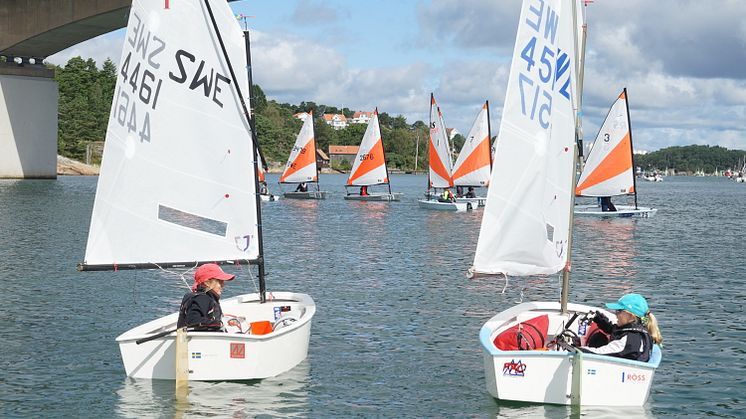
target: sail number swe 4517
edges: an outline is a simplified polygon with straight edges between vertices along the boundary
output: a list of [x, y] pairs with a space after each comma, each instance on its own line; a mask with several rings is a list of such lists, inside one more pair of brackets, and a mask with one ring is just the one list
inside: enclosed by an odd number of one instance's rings
[[553, 97], [552, 91], [558, 86], [560, 94], [569, 100], [570, 68], [570, 61], [567, 53], [557, 47], [557, 32], [560, 16], [543, 0], [539, 0], [528, 8], [526, 19], [521, 23], [526, 26], [524, 33], [531, 34], [521, 50], [520, 57], [525, 63], [525, 68], [520, 67], [518, 78], [522, 114], [526, 116], [532, 121], [538, 122], [543, 129], [548, 129], [550, 122]]

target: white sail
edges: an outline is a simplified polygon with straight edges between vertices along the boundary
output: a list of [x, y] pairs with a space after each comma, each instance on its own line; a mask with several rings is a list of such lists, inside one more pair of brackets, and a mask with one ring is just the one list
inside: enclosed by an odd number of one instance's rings
[[302, 127], [297, 137], [283, 173], [279, 182], [288, 183], [317, 182], [318, 178], [316, 159], [315, 143], [312, 113], [309, 112], [304, 118]]
[[388, 176], [379, 122], [377, 108], [367, 126], [346, 185], [364, 186], [362, 185], [374, 185], [388, 183]]
[[466, 186], [488, 186], [491, 169], [491, 160], [490, 137], [488, 115], [488, 105], [485, 103], [476, 118], [466, 138], [465, 142], [453, 167], [453, 181], [455, 185]]
[[621, 195], [634, 193], [634, 174], [632, 156], [632, 145], [627, 106], [626, 92], [622, 92], [612, 106], [597, 135], [587, 159], [576, 189], [576, 195], [597, 197]]
[[[240, 104], [239, 96], [204, 2], [172, 2], [166, 11], [163, 2], [136, 0], [132, 4], [110, 118], [87, 244], [84, 265], [103, 265], [255, 259], [258, 254], [258, 235], [253, 166], [253, 146], [249, 124]], [[244, 45], [242, 32], [225, 0], [209, 0], [234, 69], [244, 69]], [[235, 71], [239, 86], [247, 85], [245, 71]]]
[[490, 184], [473, 266], [475, 272], [494, 274], [519, 275], [549, 274], [561, 270], [567, 262], [567, 250], [572, 194], [572, 188], [575, 119], [571, 97], [575, 94], [575, 41], [571, 0], [550, 0], [543, 3], [524, 1], [522, 9], [510, 73]]
[[429, 157], [429, 176], [430, 186], [436, 188], [444, 188], [453, 186], [453, 181], [451, 177], [452, 171], [452, 164], [450, 144], [441, 112], [435, 101], [434, 96], [431, 95], [430, 124]]

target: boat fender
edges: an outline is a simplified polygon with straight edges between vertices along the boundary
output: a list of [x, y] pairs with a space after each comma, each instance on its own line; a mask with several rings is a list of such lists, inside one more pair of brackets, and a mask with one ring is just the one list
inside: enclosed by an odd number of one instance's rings
[[493, 341], [496, 348], [504, 351], [513, 350], [535, 350], [545, 347], [549, 321], [548, 315], [541, 315], [520, 323], [500, 333]]

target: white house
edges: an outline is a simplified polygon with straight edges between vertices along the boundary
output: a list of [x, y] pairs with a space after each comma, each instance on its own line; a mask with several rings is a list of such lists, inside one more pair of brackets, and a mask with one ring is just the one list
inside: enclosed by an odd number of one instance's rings
[[373, 116], [374, 112], [370, 112], [359, 111], [355, 112], [351, 120], [350, 121], [351, 124], [368, 124], [368, 123]]
[[332, 126], [335, 130], [346, 128], [348, 124], [346, 117], [342, 114], [324, 114], [323, 116], [324, 120], [327, 124]]

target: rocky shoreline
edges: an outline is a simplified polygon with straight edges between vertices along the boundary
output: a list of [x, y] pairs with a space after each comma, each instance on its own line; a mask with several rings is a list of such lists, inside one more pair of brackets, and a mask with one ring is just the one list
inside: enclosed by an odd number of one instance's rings
[[[100, 170], [100, 166], [90, 165], [59, 155], [57, 157], [57, 175], [70, 175], [74, 176], [78, 175], [85, 176], [94, 176], [99, 174]], [[268, 173], [283, 173], [284, 166], [277, 166], [270, 166]], [[328, 168], [322, 168], [320, 172], [326, 174], [333, 173], [344, 173], [339, 171]]]
[[57, 156], [57, 175], [78, 175], [87, 176], [98, 175], [100, 170], [100, 166], [89, 165], [58, 155]]

